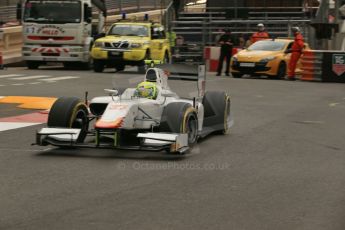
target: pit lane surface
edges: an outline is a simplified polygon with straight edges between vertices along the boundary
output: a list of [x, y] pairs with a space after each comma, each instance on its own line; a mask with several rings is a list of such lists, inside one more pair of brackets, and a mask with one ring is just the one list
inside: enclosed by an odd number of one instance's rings
[[[34, 126], [0, 132], [0, 229], [194, 229], [313, 229], [344, 229], [345, 183], [345, 129], [344, 125], [345, 111], [345, 86], [341, 84], [329, 84], [302, 82], [293, 82], [259, 79], [237, 79], [209, 76], [207, 86], [208, 90], [225, 90], [231, 92], [235, 123], [230, 136], [215, 135], [203, 140], [184, 158], [155, 153], [85, 149], [65, 150], [48, 147], [31, 146], [35, 131], [44, 125]], [[68, 71], [53, 67], [35, 71], [18, 68], [1, 71], [0, 75], [16, 74], [20, 77], [32, 77], [25, 80], [11, 80], [11, 77], [0, 78], [0, 96], [42, 96], [46, 97], [75, 96], [83, 98], [85, 89], [89, 91], [90, 97], [103, 95], [103, 88], [110, 88], [114, 75], [118, 82], [134, 85], [140, 81], [140, 76], [133, 72], [96, 74], [90, 71]], [[30, 113], [35, 111], [18, 109], [14, 104], [0, 104], [0, 118]], [[185, 96], [195, 93], [194, 82], [171, 81], [171, 88]], [[71, 76], [75, 78], [43, 82], [33, 76], [48, 75], [52, 78]]]

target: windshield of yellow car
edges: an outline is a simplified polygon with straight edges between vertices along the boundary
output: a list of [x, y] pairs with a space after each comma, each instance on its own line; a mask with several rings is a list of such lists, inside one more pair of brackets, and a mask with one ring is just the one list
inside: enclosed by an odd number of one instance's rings
[[120, 24], [116, 24], [112, 26], [107, 35], [129, 36], [141, 36], [145, 37], [149, 36], [149, 31], [147, 26], [141, 25], [134, 25]]
[[283, 50], [286, 45], [286, 42], [281, 41], [277, 41], [265, 40], [263, 41], [258, 41], [256, 42], [252, 45], [248, 47], [248, 50], [251, 51], [278, 51]]

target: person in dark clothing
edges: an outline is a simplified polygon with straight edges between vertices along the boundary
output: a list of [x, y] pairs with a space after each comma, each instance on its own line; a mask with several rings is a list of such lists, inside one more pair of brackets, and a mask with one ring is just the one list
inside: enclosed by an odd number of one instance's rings
[[238, 41], [236, 37], [232, 35], [230, 30], [228, 29], [227, 29], [223, 31], [226, 32], [221, 36], [218, 42], [219, 43], [221, 47], [219, 60], [217, 72], [217, 76], [220, 76], [222, 71], [224, 58], [225, 60], [226, 58], [226, 68], [225, 72], [226, 76], [229, 76], [230, 65], [230, 61], [231, 59], [233, 46], [234, 46], [238, 45]]
[[181, 1], [179, 0], [173, 0], [173, 5], [175, 13], [175, 20], [179, 19], [178, 18], [178, 14], [180, 10]]

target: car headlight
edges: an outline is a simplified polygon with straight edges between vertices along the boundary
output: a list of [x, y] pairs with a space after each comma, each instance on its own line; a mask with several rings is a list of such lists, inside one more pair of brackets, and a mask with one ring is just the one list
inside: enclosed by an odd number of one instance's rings
[[138, 48], [142, 47], [142, 44], [140, 43], [132, 43], [131, 46], [131, 48]]
[[260, 60], [260, 62], [268, 62], [273, 60], [277, 57], [271, 56], [269, 57], [267, 57]]
[[96, 48], [100, 48], [104, 47], [104, 43], [102, 42], [95, 42], [95, 46]]

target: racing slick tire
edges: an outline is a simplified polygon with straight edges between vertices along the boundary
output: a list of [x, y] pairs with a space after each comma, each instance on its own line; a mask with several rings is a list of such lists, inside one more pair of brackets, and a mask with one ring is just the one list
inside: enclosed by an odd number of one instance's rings
[[180, 133], [188, 133], [188, 143], [191, 148], [197, 141], [198, 139], [198, 120], [197, 113], [194, 107], [187, 103], [181, 102], [174, 102], [169, 104], [164, 108], [159, 128], [159, 132]]
[[27, 61], [26, 64], [28, 68], [28, 69], [33, 70], [34, 69], [38, 69], [40, 63], [37, 61]]
[[47, 125], [48, 127], [63, 128], [80, 128], [81, 130], [80, 134], [77, 140], [78, 143], [82, 143], [87, 135], [89, 125], [88, 114], [89, 114], [87, 106], [79, 98], [73, 97], [61, 97], [55, 102], [49, 112]]
[[215, 91], [207, 91], [204, 96], [202, 103], [204, 107], [204, 119], [203, 126], [209, 128], [213, 129], [213, 132], [217, 132], [223, 134], [228, 134], [230, 126], [231, 120], [230, 112], [231, 102], [230, 97], [227, 93], [223, 92]]
[[105, 63], [101, 60], [94, 60], [93, 65], [94, 72], [95, 72], [99, 73], [104, 71], [105, 65]]

